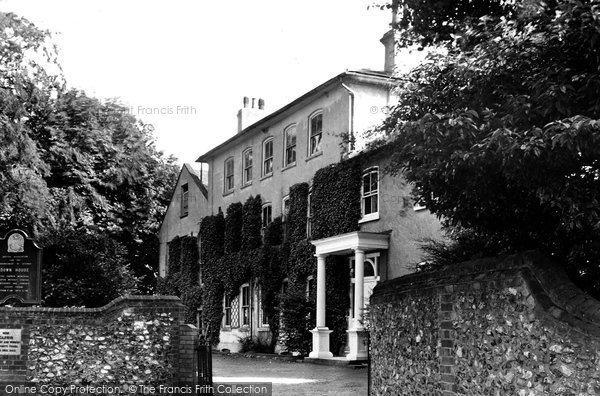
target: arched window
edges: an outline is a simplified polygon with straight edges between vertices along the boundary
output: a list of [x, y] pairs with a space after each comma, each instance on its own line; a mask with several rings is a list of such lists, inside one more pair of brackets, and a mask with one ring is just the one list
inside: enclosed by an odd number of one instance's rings
[[288, 166], [292, 165], [296, 163], [296, 142], [297, 138], [296, 129], [296, 125], [291, 125], [284, 130], [284, 143], [285, 147], [284, 158], [284, 166]]
[[224, 177], [224, 188], [225, 192], [233, 191], [234, 187], [234, 159], [235, 158], [231, 157], [224, 161], [226, 162], [225, 163], [224, 168], [225, 168]]
[[311, 116], [309, 120], [309, 156], [317, 153], [321, 151], [321, 145], [323, 126], [323, 115], [319, 112]]
[[263, 167], [262, 171], [263, 177], [272, 174], [273, 170], [273, 138], [269, 138], [263, 142]]

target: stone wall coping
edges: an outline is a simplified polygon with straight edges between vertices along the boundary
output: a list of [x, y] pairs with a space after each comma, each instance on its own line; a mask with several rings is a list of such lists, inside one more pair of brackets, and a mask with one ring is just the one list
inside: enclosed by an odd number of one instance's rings
[[588, 333], [600, 334], [600, 301], [593, 298], [581, 290], [570, 281], [563, 269], [556, 264], [551, 258], [537, 251], [528, 251], [522, 253], [491, 258], [485, 258], [468, 261], [433, 270], [418, 272], [380, 283], [375, 287], [371, 300], [371, 304], [383, 304], [400, 299], [416, 290], [435, 292], [444, 287], [448, 293], [453, 293], [453, 285], [472, 284], [480, 280], [485, 283], [485, 275], [495, 272], [510, 276], [518, 277], [527, 283], [532, 291], [534, 299], [548, 312], [557, 319], [566, 322], [578, 322], [579, 327], [583, 325]]
[[105, 312], [122, 306], [126, 306], [129, 304], [138, 305], [142, 302], [142, 306], [146, 304], [150, 306], [159, 303], [163, 303], [171, 307], [177, 307], [184, 308], [180, 298], [175, 296], [157, 295], [129, 295], [116, 298], [109, 303], [101, 307], [94, 308], [78, 307], [67, 307], [59, 308], [35, 306], [27, 307], [0, 307], [0, 313], [16, 312], [35, 313], [71, 313], [92, 314]]

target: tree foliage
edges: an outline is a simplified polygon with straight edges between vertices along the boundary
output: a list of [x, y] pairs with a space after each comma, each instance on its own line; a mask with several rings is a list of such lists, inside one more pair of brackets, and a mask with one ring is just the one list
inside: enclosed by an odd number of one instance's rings
[[136, 292], [138, 280], [134, 276], [126, 261], [125, 248], [118, 242], [108, 236], [96, 233], [88, 233], [84, 230], [71, 230], [55, 234], [45, 240], [44, 261], [42, 279], [42, 293], [44, 305], [53, 307], [72, 306], [99, 307], [120, 296]]
[[[597, 263], [600, 256], [600, 113], [600, 36], [600, 1], [559, 0], [548, 2], [523, 1], [492, 9], [478, 8], [483, 14], [443, 14], [439, 24], [406, 24], [408, 35], [435, 38], [434, 42], [445, 50], [430, 56], [428, 61], [400, 79], [399, 102], [381, 128], [394, 140], [395, 170], [404, 170], [407, 178], [415, 184], [421, 202], [444, 219], [446, 225], [460, 230], [462, 255], [466, 254], [465, 246], [486, 246], [497, 253], [537, 248], [553, 255], [566, 264], [566, 269], [578, 284], [596, 295], [600, 295], [600, 270]], [[434, 13], [437, 1], [402, 2], [411, 14]], [[441, 34], [440, 27], [451, 23], [452, 32]], [[461, 2], [447, 1], [460, 7]]]
[[49, 34], [24, 19], [11, 14], [0, 13], [0, 229], [22, 228], [39, 239], [68, 230], [78, 230], [93, 234], [106, 234], [124, 248], [124, 258], [141, 282], [139, 291], [146, 292], [151, 290], [158, 263], [158, 241], [156, 235], [177, 174], [173, 158], [166, 158], [154, 147], [153, 139], [145, 125], [127, 112], [127, 108], [113, 101], [101, 101], [66, 86]]

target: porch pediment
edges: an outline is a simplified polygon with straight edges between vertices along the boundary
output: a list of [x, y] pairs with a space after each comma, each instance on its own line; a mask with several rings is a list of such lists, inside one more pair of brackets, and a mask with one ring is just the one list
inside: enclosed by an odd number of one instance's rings
[[315, 247], [315, 253], [317, 256], [322, 255], [342, 255], [351, 253], [357, 250], [366, 252], [374, 250], [383, 250], [389, 248], [389, 234], [376, 233], [370, 232], [356, 231], [350, 233], [342, 234], [326, 238], [310, 241]]

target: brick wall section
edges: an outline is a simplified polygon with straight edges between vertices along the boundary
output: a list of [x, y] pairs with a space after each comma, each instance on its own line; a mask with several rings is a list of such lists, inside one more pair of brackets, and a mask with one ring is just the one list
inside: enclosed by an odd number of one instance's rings
[[413, 274], [380, 284], [371, 298], [370, 315], [373, 395], [420, 394], [444, 395], [481, 394], [499, 395], [578, 394], [600, 394], [600, 303], [576, 288], [555, 263], [535, 251], [518, 255], [471, 261], [435, 271]]
[[[171, 346], [166, 354], [166, 360], [172, 362], [169, 383], [176, 384], [185, 382], [189, 384], [193, 374], [193, 346], [197, 331], [195, 327], [184, 324], [184, 307], [179, 298], [171, 296], [128, 296], [119, 298], [100, 308], [54, 308], [32, 307], [0, 307], [0, 328], [11, 329], [22, 329], [22, 350], [20, 356], [0, 356], [0, 388], [7, 384], [28, 383], [36, 374], [32, 369], [33, 361], [28, 361], [31, 354], [30, 335], [33, 330], [40, 338], [40, 329], [62, 335], [66, 332], [76, 328], [89, 329], [104, 329], [129, 315], [134, 319], [161, 318], [167, 323], [169, 338], [168, 344]], [[97, 337], [89, 341], [88, 348], [92, 348]], [[41, 347], [36, 345], [37, 353]]]

